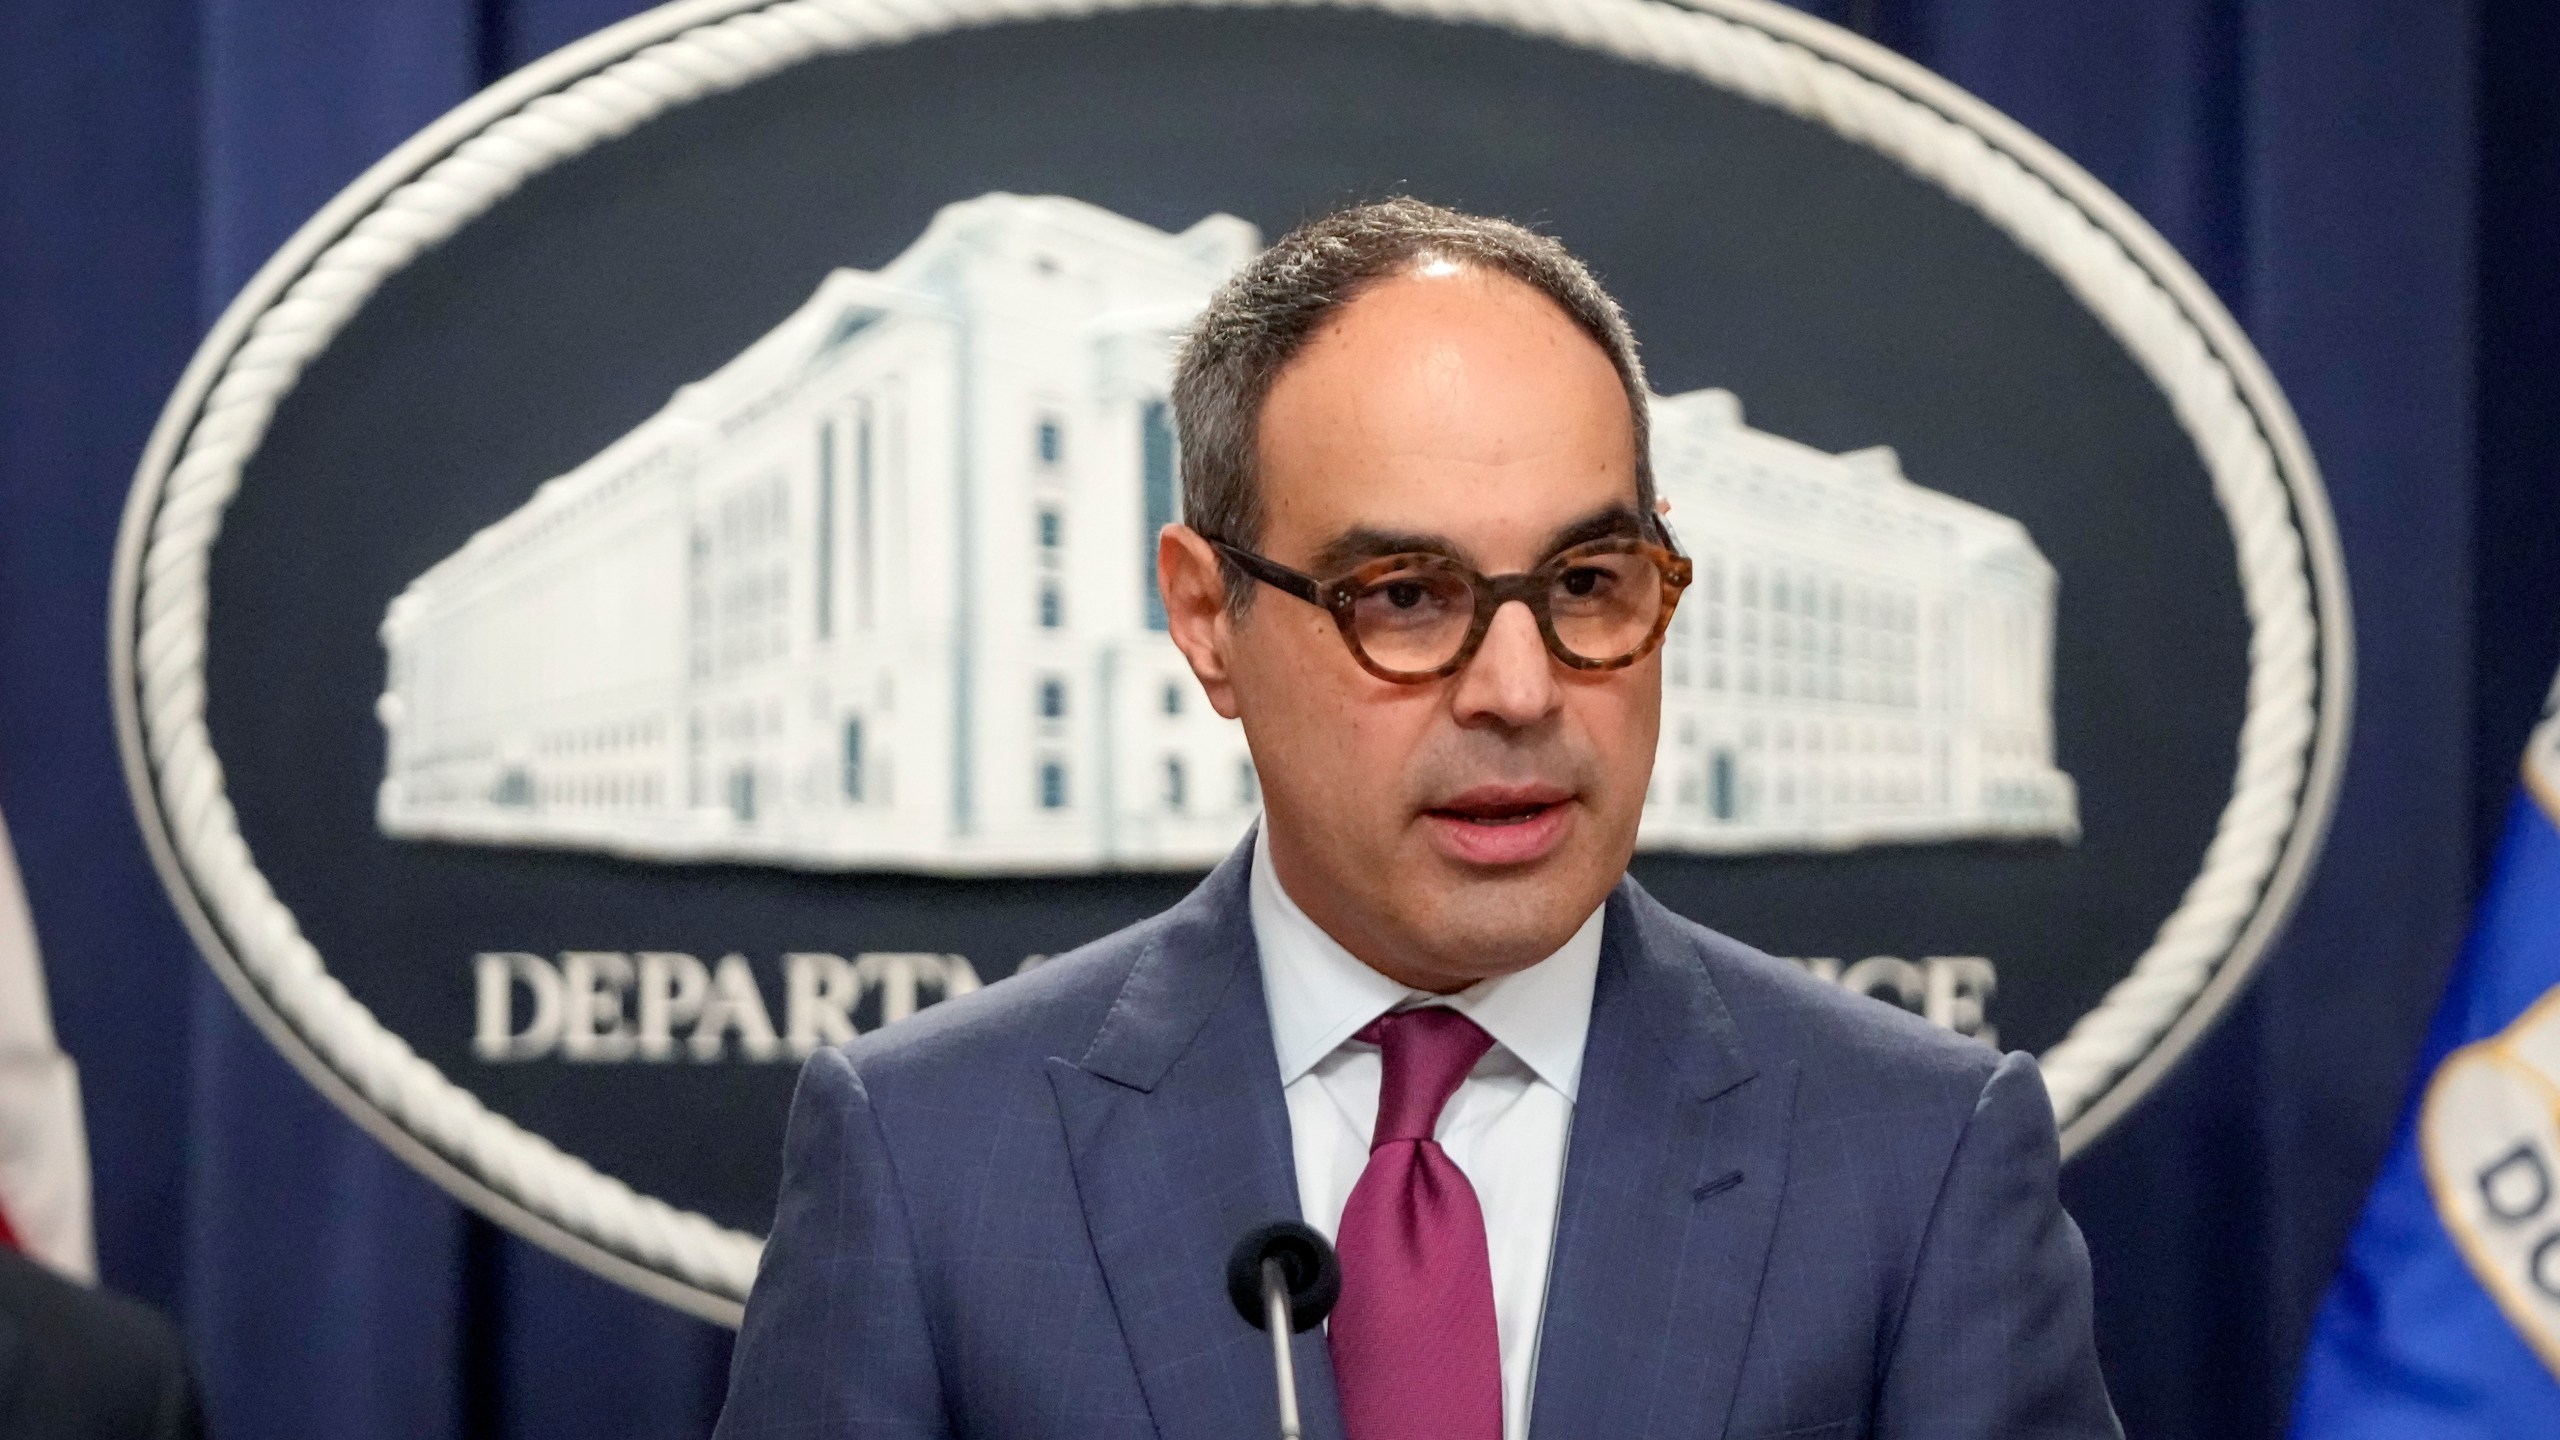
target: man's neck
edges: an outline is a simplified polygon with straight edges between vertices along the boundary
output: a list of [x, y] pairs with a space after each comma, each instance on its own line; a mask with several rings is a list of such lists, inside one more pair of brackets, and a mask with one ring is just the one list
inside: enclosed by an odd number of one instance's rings
[[1468, 972], [1437, 965], [1420, 947], [1395, 943], [1377, 926], [1365, 923], [1354, 907], [1340, 903], [1339, 892], [1318, 882], [1309, 867], [1297, 863], [1292, 846], [1273, 835], [1267, 815], [1256, 843], [1267, 848], [1276, 881], [1289, 901], [1346, 952], [1374, 971], [1410, 989], [1436, 995], [1453, 995], [1485, 980], [1520, 971], [1537, 962], [1537, 957], [1499, 969]]

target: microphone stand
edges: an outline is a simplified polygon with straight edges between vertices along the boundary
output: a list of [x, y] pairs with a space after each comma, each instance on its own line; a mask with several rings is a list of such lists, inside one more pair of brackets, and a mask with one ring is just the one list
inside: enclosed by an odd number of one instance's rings
[[1290, 1288], [1285, 1263], [1276, 1256], [1264, 1259], [1260, 1265], [1266, 1308], [1266, 1327], [1270, 1333], [1278, 1392], [1281, 1440], [1303, 1440], [1297, 1401], [1297, 1390], [1291, 1342], [1295, 1327], [1291, 1323]]

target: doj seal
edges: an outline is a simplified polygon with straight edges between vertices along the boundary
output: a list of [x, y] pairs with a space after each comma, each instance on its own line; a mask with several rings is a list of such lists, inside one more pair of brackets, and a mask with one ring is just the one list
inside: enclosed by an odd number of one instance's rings
[[2229, 317], [2159, 238], [2070, 162], [1948, 84], [1824, 24], [1755, 0], [1360, 0], [1323, 6], [730, 0], [645, 14], [510, 77], [389, 156], [303, 228], [217, 324], [169, 404], [136, 479], [115, 586], [116, 698], [134, 796], [163, 875], [215, 969], [275, 1043], [348, 1112], [454, 1194], [565, 1256], [699, 1314], [732, 1319], [753, 1274], [795, 1059], [1004, 977], [1168, 905], [1249, 830], [1260, 798], [1250, 750], [1198, 695], [1166, 636], [1150, 568], [1154, 533], [1181, 516], [1166, 391], [1174, 346], [1211, 291], [1272, 233], [1351, 196], [1405, 191], [1555, 230], [1628, 304], [1654, 381], [1654, 470], [1697, 576], [1663, 648], [1664, 722], [1634, 870], [1665, 903], [1846, 986], [2041, 1060], [2071, 1150], [2122, 1115], [2213, 1019], [2278, 929], [2319, 844], [2344, 743], [2351, 680], [2345, 586], [2319, 478], [2282, 396]]

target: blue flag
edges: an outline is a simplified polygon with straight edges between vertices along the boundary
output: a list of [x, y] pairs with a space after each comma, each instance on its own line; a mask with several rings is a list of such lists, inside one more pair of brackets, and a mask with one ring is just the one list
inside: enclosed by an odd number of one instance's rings
[[2473, 1440], [2477, 1437], [2560, 1436], [2560, 717], [2549, 705], [2527, 748], [2522, 779], [2492, 876], [2423, 1052], [2418, 1088], [2314, 1328], [2294, 1417], [2293, 1440]]

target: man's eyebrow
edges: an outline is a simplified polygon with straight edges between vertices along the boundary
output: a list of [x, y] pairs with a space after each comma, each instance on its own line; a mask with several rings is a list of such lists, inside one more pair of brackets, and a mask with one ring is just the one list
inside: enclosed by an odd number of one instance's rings
[[1624, 537], [1649, 538], [1643, 514], [1632, 506], [1620, 504], [1596, 511], [1564, 526], [1551, 534], [1543, 553], [1551, 556], [1566, 549], [1598, 539]]
[[1371, 559], [1398, 554], [1429, 554], [1464, 560], [1463, 551], [1446, 537], [1415, 532], [1402, 532], [1355, 526], [1332, 537], [1317, 550], [1314, 561], [1318, 575], [1338, 573]]
[[[1368, 560], [1390, 555], [1431, 554], [1469, 563], [1465, 549], [1444, 536], [1356, 526], [1334, 536], [1318, 549], [1313, 562], [1319, 575], [1338, 574]], [[1644, 537], [1647, 531], [1641, 513], [1631, 506], [1620, 504], [1599, 509], [1552, 532], [1541, 554], [1545, 557], [1596, 539], [1624, 536]]]

